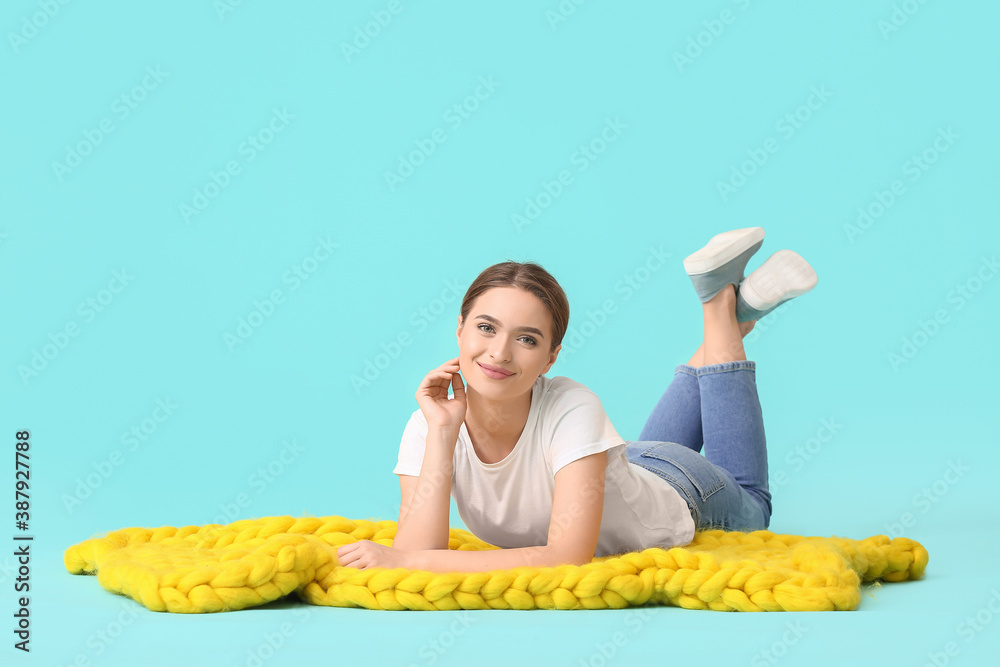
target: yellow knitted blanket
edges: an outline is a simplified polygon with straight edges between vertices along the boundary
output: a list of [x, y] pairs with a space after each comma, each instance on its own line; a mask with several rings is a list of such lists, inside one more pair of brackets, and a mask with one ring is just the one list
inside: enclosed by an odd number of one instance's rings
[[[292, 593], [309, 604], [389, 610], [530, 609], [601, 609], [656, 604], [725, 611], [795, 611], [854, 610], [860, 602], [860, 581], [902, 581], [921, 577], [928, 562], [928, 552], [916, 541], [879, 535], [862, 540], [784, 535], [762, 530], [747, 533], [716, 530], [698, 532], [690, 546], [667, 549], [655, 548], [616, 556], [604, 556], [582, 566], [526, 567], [477, 573], [441, 573], [381, 568], [358, 569], [339, 565], [335, 549], [344, 544], [367, 539], [391, 547], [397, 521], [350, 520], [341, 516], [303, 517], [278, 516], [244, 520], [225, 525], [122, 529], [72, 546], [64, 552], [65, 567], [72, 574], [97, 574], [100, 585], [111, 592], [129, 596], [151, 610], [184, 613], [231, 611], [262, 605]], [[451, 527], [449, 549], [468, 550], [496, 549], [467, 531]]]

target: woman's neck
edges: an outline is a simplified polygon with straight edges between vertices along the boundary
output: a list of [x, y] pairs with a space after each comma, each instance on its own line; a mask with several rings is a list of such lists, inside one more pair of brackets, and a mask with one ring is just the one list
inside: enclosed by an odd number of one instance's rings
[[522, 395], [506, 401], [496, 401], [490, 400], [475, 392], [467, 389], [467, 410], [465, 420], [466, 426], [473, 444], [480, 455], [495, 461], [502, 460], [515, 446], [526, 424], [530, 408], [533, 389]]

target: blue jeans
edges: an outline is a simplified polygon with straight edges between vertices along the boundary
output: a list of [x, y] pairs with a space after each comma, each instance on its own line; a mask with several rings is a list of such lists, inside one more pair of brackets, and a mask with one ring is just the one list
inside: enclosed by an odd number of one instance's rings
[[678, 364], [672, 381], [650, 415], [638, 441], [627, 441], [626, 455], [628, 460], [655, 473], [676, 489], [687, 502], [698, 530], [717, 528], [739, 531], [763, 530], [768, 527], [771, 514], [771, 495], [768, 489], [768, 472], [766, 446], [762, 414], [755, 381], [755, 361], [740, 360], [698, 367]]

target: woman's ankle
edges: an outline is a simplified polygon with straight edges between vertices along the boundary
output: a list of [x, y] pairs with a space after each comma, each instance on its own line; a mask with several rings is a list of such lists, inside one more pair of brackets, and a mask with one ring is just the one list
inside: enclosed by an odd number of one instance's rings
[[736, 301], [736, 289], [735, 285], [730, 284], [725, 286], [714, 296], [708, 301], [703, 303], [703, 309], [722, 309], [735, 311]]

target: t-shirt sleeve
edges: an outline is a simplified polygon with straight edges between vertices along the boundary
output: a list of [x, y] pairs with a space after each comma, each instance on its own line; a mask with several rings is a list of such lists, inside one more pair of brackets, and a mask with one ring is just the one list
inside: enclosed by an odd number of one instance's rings
[[566, 465], [583, 457], [610, 449], [626, 443], [619, 435], [605, 412], [598, 396], [588, 389], [582, 388], [566, 393], [560, 400], [551, 435], [546, 439], [549, 443], [549, 458], [551, 462], [553, 475]]
[[393, 470], [393, 474], [419, 476], [421, 470], [426, 444], [426, 439], [428, 432], [428, 427], [422, 412], [418, 409], [411, 416], [404, 429], [400, 444], [397, 465]]

